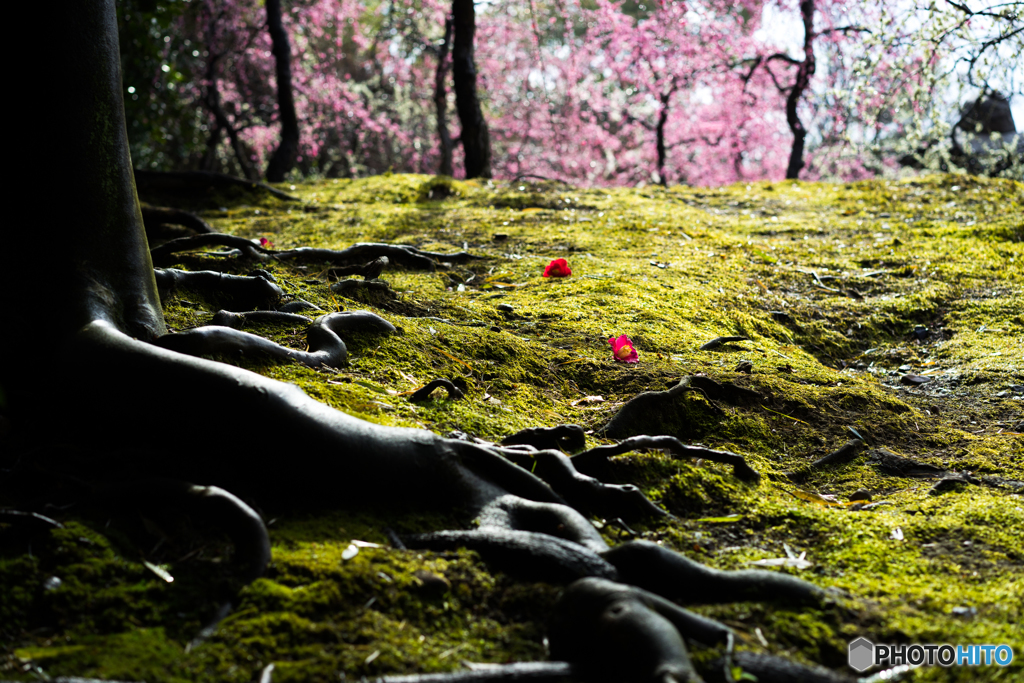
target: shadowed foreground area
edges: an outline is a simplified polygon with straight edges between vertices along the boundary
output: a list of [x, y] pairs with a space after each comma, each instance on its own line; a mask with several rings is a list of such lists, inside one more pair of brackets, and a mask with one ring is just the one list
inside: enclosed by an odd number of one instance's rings
[[[1024, 337], [1024, 186], [957, 176], [849, 184], [761, 183], [716, 189], [581, 190], [554, 183], [471, 183], [409, 175], [282, 186], [302, 203], [270, 197], [206, 197], [186, 205], [219, 232], [269, 242], [276, 251], [305, 247], [344, 249], [358, 242], [389, 242], [447, 254], [463, 251], [481, 257], [423, 273], [389, 262], [367, 286], [319, 265], [216, 252], [219, 246], [168, 254], [156, 266], [266, 274], [291, 298], [329, 311], [374, 311], [398, 328], [397, 335], [346, 335], [348, 362], [339, 369], [269, 364], [245, 357], [225, 360], [296, 385], [326, 405], [373, 422], [498, 441], [522, 429], [571, 423], [586, 429], [588, 448], [641, 434], [663, 434], [745, 456], [761, 482], [745, 483], [725, 464], [675, 459], [660, 451], [627, 452], [602, 465], [601, 479], [634, 484], [675, 518], [626, 525], [594, 519], [609, 545], [639, 536], [720, 569], [772, 568], [839, 591], [836, 603], [814, 608], [743, 603], [693, 608], [734, 628], [738, 650], [765, 652], [846, 672], [846, 643], [861, 635], [880, 643], [1008, 643], [1018, 648], [1024, 586], [1024, 366], [1021, 342]], [[271, 663], [275, 682], [456, 670], [462, 663], [544, 660], [546, 626], [560, 587], [489, 569], [474, 551], [398, 550], [393, 537], [467, 526], [472, 516], [461, 510], [425, 515], [404, 509], [381, 480], [378, 490], [351, 490], [339, 479], [335, 496], [312, 500], [248, 498], [269, 524], [273, 562], [214, 631], [197, 635], [213, 620], [233, 580], [227, 539], [186, 515], [163, 518], [75, 502], [71, 482], [53, 486], [49, 515], [63, 526], [36, 532], [0, 518], [0, 677], [18, 680], [64, 675], [155, 681], [252, 681]], [[163, 293], [165, 318], [174, 332], [210, 323], [226, 303], [182, 286]], [[1008, 680], [1024, 669], [1019, 649], [1011, 669], [918, 669], [909, 680]], [[306, 323], [270, 324], [253, 315], [244, 328], [300, 352], [306, 350]], [[251, 455], [262, 479], [267, 468], [316, 481], [318, 472], [295, 473], [286, 451]], [[13, 472], [33, 446], [0, 435], [0, 467]], [[616, 363], [607, 339], [628, 334], [641, 357], [637, 364]], [[32, 492], [0, 480], [0, 508], [16, 508]], [[450, 379], [463, 398], [438, 390], [422, 401], [413, 392], [439, 377]], [[568, 259], [570, 278], [543, 279], [544, 267], [554, 258]], [[181, 425], [168, 423], [160, 441], [188, 452]], [[94, 465], [98, 476], [116, 473], [125, 463], [114, 454]], [[721, 653], [696, 646], [692, 658], [705, 669]], [[641, 392], [655, 392], [639, 410], [621, 409]], [[261, 424], [228, 424], [224, 430], [260, 430]], [[700, 390], [668, 390], [684, 378]], [[707, 377], [725, 390], [699, 389]]]

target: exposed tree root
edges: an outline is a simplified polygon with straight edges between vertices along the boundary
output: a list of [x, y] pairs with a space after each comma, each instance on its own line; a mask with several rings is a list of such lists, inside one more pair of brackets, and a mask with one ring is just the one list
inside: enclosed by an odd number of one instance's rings
[[608, 484], [577, 470], [573, 459], [556, 450], [544, 450], [534, 453], [534, 473], [547, 482], [575, 508], [585, 513], [604, 518], [620, 518], [627, 521], [666, 516], [666, 512], [651, 502], [632, 484]]
[[640, 393], [624, 405], [602, 429], [603, 434], [613, 438], [621, 438], [651, 431], [650, 422], [661, 420], [666, 411], [673, 410], [675, 402], [679, 401], [685, 392], [697, 392], [707, 399], [713, 411], [724, 416], [725, 412], [712, 401], [716, 400], [742, 404], [760, 400], [761, 396], [756, 392], [736, 385], [732, 383], [722, 384], [702, 375], [685, 376], [673, 387], [665, 391], [649, 391]]
[[803, 480], [814, 471], [835, 467], [851, 462], [861, 453], [865, 446], [864, 442], [859, 439], [851, 439], [838, 449], [786, 475], [791, 480], [795, 482]]
[[313, 311], [322, 312], [322, 309], [307, 301], [299, 299], [287, 303], [278, 307], [278, 312], [295, 313], [302, 311]]
[[351, 298], [358, 292], [380, 293], [391, 299], [398, 297], [387, 282], [379, 280], [368, 280], [344, 279], [334, 283], [330, 287], [331, 291]]
[[155, 269], [155, 276], [161, 299], [165, 300], [180, 289], [196, 291], [224, 303], [230, 303], [240, 309], [263, 309], [272, 308], [283, 295], [283, 290], [275, 284], [262, 277], [251, 277], [226, 274], [216, 271], [185, 271], [174, 269]]
[[178, 238], [152, 248], [150, 252], [154, 265], [159, 266], [169, 265], [176, 262], [175, 254], [196, 249], [217, 246], [221, 246], [236, 250], [242, 257], [255, 260], [265, 260], [270, 257], [271, 251], [245, 238], [219, 233], [204, 234]]
[[147, 234], [150, 237], [163, 226], [180, 226], [202, 234], [216, 232], [208, 223], [195, 214], [180, 209], [142, 204], [141, 209], [142, 216]]
[[820, 604], [829, 597], [825, 591], [804, 580], [785, 574], [762, 570], [746, 570], [724, 571], [711, 568], [649, 541], [638, 540], [625, 543], [606, 552], [602, 555], [618, 569], [620, 581], [635, 585], [670, 599], [689, 604], [706, 604], [748, 601], [767, 601], [791, 604]]
[[763, 400], [760, 394], [752, 390], [739, 386], [732, 382], [720, 383], [704, 375], [691, 375], [684, 378], [676, 385], [700, 390], [710, 399], [723, 401], [730, 404], [747, 405]]
[[389, 260], [387, 256], [381, 256], [371, 261], [360, 265], [344, 266], [332, 268], [327, 271], [328, 278], [334, 280], [353, 275], [361, 276], [366, 280], [374, 280], [378, 278], [389, 264]]
[[884, 448], [879, 448], [869, 452], [867, 463], [876, 468], [880, 473], [892, 476], [932, 478], [940, 477], [948, 471], [935, 466], [898, 455]]
[[567, 424], [548, 428], [542, 427], [529, 428], [504, 438], [501, 442], [502, 445], [528, 445], [540, 450], [549, 449], [559, 449], [565, 451], [573, 451], [585, 448], [586, 442], [584, 429], [580, 426]]
[[260, 516], [250, 507], [231, 493], [215, 486], [197, 486], [180, 480], [162, 479], [150, 479], [127, 482], [111, 482], [94, 485], [91, 489], [92, 499], [105, 507], [118, 509], [126, 507], [141, 511], [149, 516], [156, 517], [169, 510], [186, 514], [195, 519], [200, 519], [224, 530], [232, 540], [235, 550], [233, 559], [239, 568], [238, 579], [246, 584], [263, 575], [271, 556], [269, 537]]
[[723, 336], [715, 338], [699, 347], [702, 350], [709, 350], [717, 348], [726, 343], [748, 340], [748, 337], [742, 336]]
[[[154, 341], [155, 345], [191, 356], [215, 355], [236, 358], [271, 360], [280, 362], [295, 361], [313, 368], [324, 366], [340, 368], [348, 356], [347, 347], [339, 335], [344, 332], [367, 332], [381, 334], [393, 333], [397, 330], [391, 323], [368, 311], [349, 311], [328, 314], [317, 318], [307, 329], [308, 351], [301, 351], [282, 346], [265, 338], [226, 326], [212, 325], [165, 335]], [[277, 312], [265, 312], [268, 318], [278, 320], [284, 315], [289, 322], [297, 320], [308, 322], [303, 316]], [[237, 322], [237, 318], [226, 315], [227, 322]], [[247, 317], [254, 314], [233, 314]]]
[[464, 251], [448, 254], [421, 250], [409, 245], [397, 245], [378, 243], [359, 243], [340, 251], [327, 249], [301, 248], [285, 251], [273, 252], [275, 257], [283, 261], [306, 263], [327, 263], [342, 265], [365, 262], [385, 257], [391, 262], [408, 269], [434, 271], [439, 264], [464, 263], [481, 258]]
[[695, 682], [702, 680], [691, 663], [683, 637], [710, 645], [724, 643], [731, 631], [723, 625], [685, 610], [658, 596], [637, 588], [598, 578], [586, 578], [575, 582], [561, 595], [549, 628], [550, 653], [553, 658], [577, 663], [586, 680], [626, 680], [646, 683]]
[[410, 269], [434, 271], [439, 264], [463, 263], [480, 258], [465, 251], [448, 254], [421, 250], [409, 245], [397, 245], [378, 243], [358, 243], [344, 250], [336, 250], [304, 247], [288, 250], [273, 250], [262, 247], [245, 238], [219, 233], [211, 233], [172, 240], [152, 249], [151, 256], [155, 264], [164, 265], [174, 262], [173, 256], [178, 253], [211, 246], [222, 246], [238, 250], [238, 255], [257, 260], [275, 259], [282, 262], [328, 264], [339, 267], [356, 266], [360, 275], [391, 263]]
[[432, 381], [409, 396], [409, 400], [413, 402], [420, 402], [428, 400], [433, 391], [439, 388], [445, 388], [449, 399], [460, 399], [464, 398], [464, 393], [449, 380], [445, 378], [439, 378]]
[[610, 457], [636, 450], [649, 449], [656, 449], [681, 458], [700, 458], [733, 466], [734, 475], [745, 481], [758, 481], [761, 475], [748, 465], [742, 456], [731, 452], [685, 445], [673, 436], [650, 436], [642, 435], [628, 438], [614, 445], [596, 447], [571, 457], [573, 465], [581, 472], [599, 476]]
[[408, 548], [441, 551], [467, 548], [476, 551], [488, 564], [513, 576], [527, 580], [540, 580], [564, 584], [585, 577], [619, 578], [615, 568], [593, 551], [577, 543], [542, 533], [487, 526], [472, 530], [438, 532], [408, 537], [403, 539]]

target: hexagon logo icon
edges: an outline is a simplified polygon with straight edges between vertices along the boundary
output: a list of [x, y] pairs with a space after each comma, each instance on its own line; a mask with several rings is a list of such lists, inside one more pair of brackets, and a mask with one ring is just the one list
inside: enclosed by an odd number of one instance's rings
[[849, 666], [858, 672], [864, 672], [874, 664], [874, 644], [865, 638], [861, 637], [849, 643], [848, 658]]

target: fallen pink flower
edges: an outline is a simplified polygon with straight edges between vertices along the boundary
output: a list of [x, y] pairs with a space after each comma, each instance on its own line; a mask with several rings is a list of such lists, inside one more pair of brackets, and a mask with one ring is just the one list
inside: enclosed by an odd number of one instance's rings
[[551, 261], [546, 267], [543, 273], [543, 277], [568, 277], [572, 272], [565, 258], [559, 258]]
[[633, 343], [628, 336], [622, 335], [617, 338], [609, 338], [608, 342], [612, 347], [615, 360], [627, 363], [635, 363], [639, 361], [639, 356], [633, 345]]
[[259, 241], [261, 247], [266, 248], [272, 248], [274, 244], [264, 237], [261, 237]]

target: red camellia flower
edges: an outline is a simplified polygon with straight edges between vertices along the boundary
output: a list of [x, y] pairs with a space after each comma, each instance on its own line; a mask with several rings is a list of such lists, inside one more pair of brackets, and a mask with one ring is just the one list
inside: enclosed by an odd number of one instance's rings
[[633, 343], [628, 336], [622, 335], [617, 338], [610, 338], [608, 341], [612, 347], [615, 360], [627, 363], [635, 363], [639, 361], [639, 356], [633, 345]]
[[543, 273], [543, 277], [568, 277], [572, 272], [565, 258], [557, 258], [559, 259], [552, 260], [546, 267]]
[[272, 248], [274, 244], [264, 237], [260, 237], [260, 246], [264, 248]]

